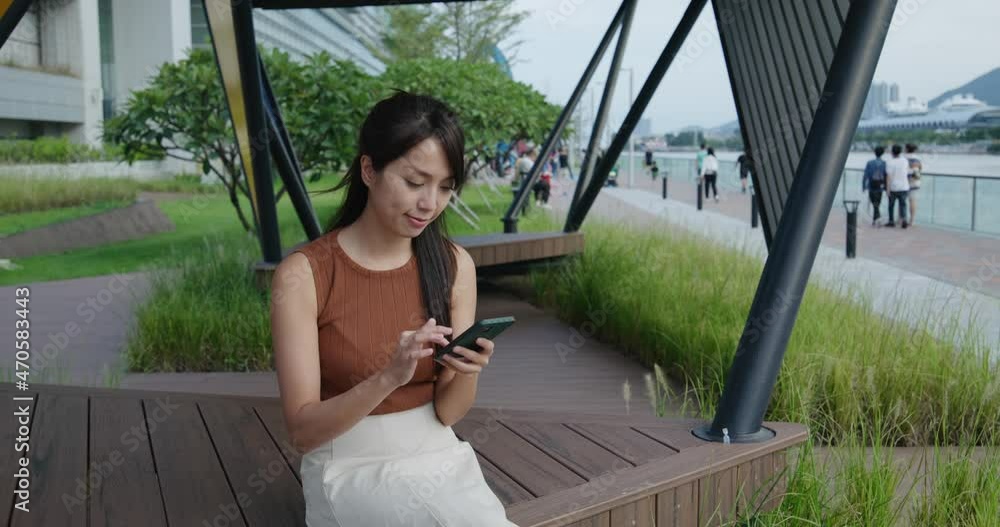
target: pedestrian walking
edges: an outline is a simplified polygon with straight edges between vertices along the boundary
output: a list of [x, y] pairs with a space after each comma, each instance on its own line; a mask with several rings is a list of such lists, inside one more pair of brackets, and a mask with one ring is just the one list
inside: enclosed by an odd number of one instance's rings
[[907, 159], [901, 155], [903, 148], [897, 144], [892, 146], [892, 158], [886, 162], [886, 172], [887, 186], [889, 193], [889, 220], [886, 227], [895, 227], [894, 214], [894, 204], [899, 203], [899, 217], [903, 229], [908, 228], [907, 213], [907, 204], [909, 189], [908, 177], [909, 163]]
[[718, 160], [715, 155], [713, 148], [707, 148], [706, 155], [702, 161], [699, 179], [704, 182], [704, 190], [706, 200], [709, 196], [709, 188], [714, 194], [714, 200], [718, 203], [719, 197], [717, 189], [717, 181], [719, 165]]
[[876, 227], [881, 216], [880, 211], [880, 206], [886, 183], [886, 162], [881, 158], [885, 150], [883, 146], [877, 146], [874, 150], [875, 158], [867, 162], [864, 171], [862, 179], [862, 190], [868, 192], [869, 199], [873, 207], [872, 225]]

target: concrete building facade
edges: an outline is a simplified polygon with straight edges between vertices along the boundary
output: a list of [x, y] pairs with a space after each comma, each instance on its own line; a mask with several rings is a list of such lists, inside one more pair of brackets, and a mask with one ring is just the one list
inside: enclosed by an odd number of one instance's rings
[[[0, 138], [32, 138], [44, 135], [67, 135], [71, 141], [99, 146], [101, 123], [126, 104], [130, 91], [143, 88], [162, 63], [183, 60], [191, 47], [210, 47], [202, 0], [61, 0], [53, 2], [35, 2], [0, 51]], [[258, 44], [288, 51], [296, 60], [324, 49], [336, 58], [351, 59], [371, 73], [380, 73], [385, 67], [369, 49], [378, 46], [379, 34], [388, 20], [383, 9], [367, 7], [339, 9], [254, 10], [254, 21]]]

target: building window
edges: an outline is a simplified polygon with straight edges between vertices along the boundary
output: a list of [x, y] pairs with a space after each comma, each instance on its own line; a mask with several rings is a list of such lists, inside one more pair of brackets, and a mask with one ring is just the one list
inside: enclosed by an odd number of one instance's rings
[[101, 67], [101, 77], [103, 96], [103, 119], [109, 119], [114, 116], [115, 104], [114, 79], [115, 71], [113, 25], [112, 0], [99, 0], [98, 6], [99, 12], [99, 32]]
[[211, 49], [210, 34], [203, 4], [203, 0], [191, 0], [191, 26], [192, 48]]

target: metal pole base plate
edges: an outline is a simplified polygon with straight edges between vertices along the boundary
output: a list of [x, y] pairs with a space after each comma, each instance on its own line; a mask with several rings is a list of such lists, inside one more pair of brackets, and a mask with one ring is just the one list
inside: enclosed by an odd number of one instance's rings
[[[739, 435], [729, 434], [730, 443], [754, 443], [766, 441], [772, 439], [776, 434], [773, 430], [763, 427], [755, 433]], [[713, 433], [711, 424], [706, 424], [692, 430], [693, 435], [705, 441], [718, 442], [724, 442], [722, 433]]]

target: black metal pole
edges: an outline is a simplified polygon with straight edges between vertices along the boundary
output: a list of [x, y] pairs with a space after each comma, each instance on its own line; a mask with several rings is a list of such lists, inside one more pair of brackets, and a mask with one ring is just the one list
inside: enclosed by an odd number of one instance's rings
[[275, 161], [275, 165], [284, 184], [299, 220], [309, 240], [314, 240], [322, 236], [322, 229], [308, 196], [300, 167], [282, 118], [262, 60], [258, 57], [261, 76], [261, 87], [270, 131], [271, 153]]
[[751, 228], [758, 228], [759, 224], [759, 217], [758, 204], [756, 196], [754, 191], [752, 191], [750, 196], [751, 198]]
[[[575, 187], [569, 208], [570, 216], [578, 206], [580, 196], [586, 193], [594, 184], [593, 177], [595, 164], [599, 154], [603, 159], [608, 156], [598, 153], [600, 146], [600, 139], [603, 134], [616, 85], [621, 62], [627, 43], [632, 20], [636, 4], [636, 0], [625, 0], [622, 5], [624, 11], [622, 25], [602, 95], [592, 129], [583, 163], [580, 170], [580, 176]], [[604, 182], [600, 181], [598, 186], [603, 186]]]
[[700, 177], [697, 182], [696, 188], [697, 194], [696, 198], [697, 208], [699, 211], [703, 209], [703, 182]]
[[589, 184], [585, 192], [568, 214], [564, 232], [574, 232], [578, 230], [595, 200], [617, 158], [618, 158], [670, 65], [680, 50], [683, 43], [708, 0], [692, 0], [686, 9], [681, 19], [634, 101], [632, 106], [599, 166], [594, 172], [595, 181]]
[[857, 201], [844, 201], [848, 206], [846, 218], [846, 256], [848, 259], [855, 258], [856, 254], [857, 215]]
[[255, 218], [258, 225], [260, 242], [264, 261], [271, 263], [281, 262], [282, 257], [269, 154], [268, 149], [270, 141], [261, 91], [261, 78], [252, 17], [252, 5], [248, 2], [237, 2], [232, 6], [234, 26], [244, 99], [252, 170], [252, 196], [256, 210]]
[[667, 173], [665, 172], [663, 176], [662, 185], [662, 198], [667, 200], [668, 196], [668, 192]]
[[[537, 159], [546, 159], [549, 154], [553, 142], [563, 131], [586, 88], [593, 76], [625, 15], [627, 2], [623, 2], [608, 28], [593, 56], [548, 137]], [[512, 233], [517, 232], [517, 210], [525, 208], [527, 199], [525, 195], [532, 184], [541, 172], [541, 165], [536, 162], [526, 181], [522, 181], [520, 188], [515, 189], [514, 198], [503, 219], [505, 233]]]
[[722, 441], [725, 429], [733, 442], [761, 441], [773, 436], [773, 432], [762, 427], [763, 417], [772, 393], [800, 304], [830, 211], [847, 155], [894, 11], [896, 0], [871, 0], [851, 3], [823, 91], [824, 100], [817, 110], [803, 150], [760, 282], [712, 423], [694, 430], [695, 435], [707, 440]]

